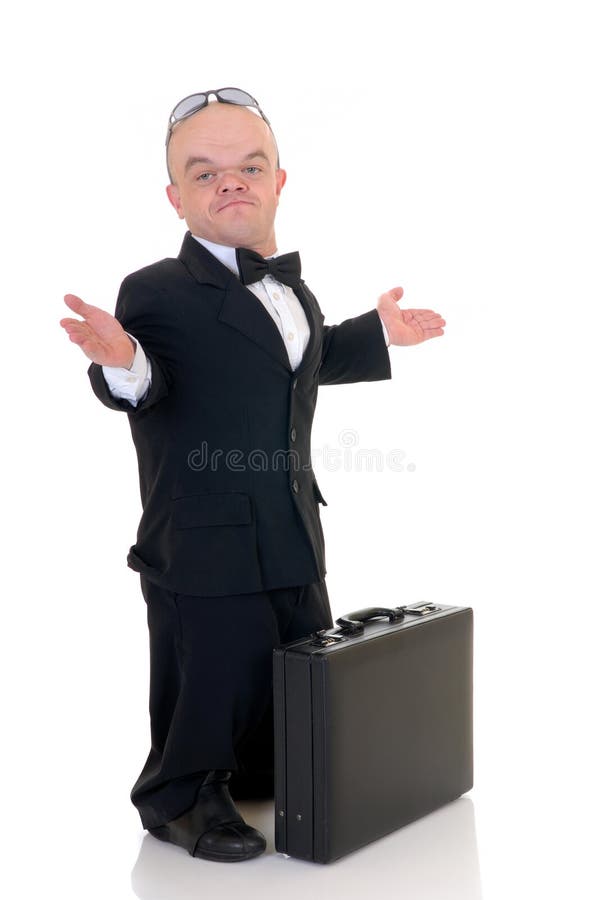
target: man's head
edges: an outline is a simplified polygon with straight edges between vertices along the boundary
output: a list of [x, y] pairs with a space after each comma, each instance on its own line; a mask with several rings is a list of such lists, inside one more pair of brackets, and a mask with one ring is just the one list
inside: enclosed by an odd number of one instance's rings
[[286, 172], [278, 167], [278, 153], [273, 134], [265, 121], [246, 107], [227, 103], [211, 102], [201, 110], [175, 124], [168, 143], [167, 154], [171, 183], [167, 188], [168, 197], [180, 218], [184, 218], [192, 234], [223, 245], [250, 248], [266, 256], [276, 249], [274, 221], [280, 193], [286, 179]]

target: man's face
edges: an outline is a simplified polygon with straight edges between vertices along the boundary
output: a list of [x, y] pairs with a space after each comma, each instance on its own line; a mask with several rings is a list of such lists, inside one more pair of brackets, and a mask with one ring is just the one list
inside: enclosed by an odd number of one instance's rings
[[252, 249], [265, 256], [276, 251], [274, 221], [280, 193], [286, 179], [284, 170], [276, 168], [277, 153], [271, 131], [262, 119], [243, 107], [215, 102], [175, 126], [169, 144], [169, 166], [174, 183], [167, 187], [168, 197], [180, 217], [185, 220], [192, 234], [222, 245]]

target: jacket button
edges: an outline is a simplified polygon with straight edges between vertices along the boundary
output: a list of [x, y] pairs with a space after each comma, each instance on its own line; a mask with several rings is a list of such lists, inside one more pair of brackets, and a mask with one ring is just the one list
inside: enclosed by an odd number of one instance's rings
[[298, 493], [300, 490], [300, 486], [297, 480], [295, 478], [292, 483], [292, 489], [294, 493]]
[[291, 430], [290, 435], [291, 441], [293, 441], [293, 443], [296, 439], [296, 429], [293, 427]]
[[295, 390], [297, 386], [297, 378], [294, 378], [292, 382], [292, 389]]

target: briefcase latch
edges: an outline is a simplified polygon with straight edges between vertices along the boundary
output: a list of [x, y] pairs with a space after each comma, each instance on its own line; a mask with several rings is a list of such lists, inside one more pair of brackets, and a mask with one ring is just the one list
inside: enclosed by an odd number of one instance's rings
[[328, 630], [324, 629], [315, 633], [311, 642], [312, 647], [313, 646], [327, 647], [345, 640], [343, 636], [336, 634], [329, 634]]
[[441, 607], [437, 606], [434, 604], [424, 604], [412, 608], [408, 607], [403, 607], [404, 612], [410, 615], [423, 616], [441, 610]]

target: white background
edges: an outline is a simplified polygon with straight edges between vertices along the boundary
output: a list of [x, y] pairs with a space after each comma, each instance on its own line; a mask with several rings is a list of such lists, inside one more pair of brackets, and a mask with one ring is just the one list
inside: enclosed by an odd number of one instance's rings
[[[2, 869], [11, 897], [186, 899], [221, 895], [355, 898], [397, 893], [416, 899], [600, 896], [600, 454], [601, 36], [596, 3], [528, 0], [372, 3], [110, 2], [97, 6], [59, 1], [24, 4], [4, 17], [2, 33], [3, 354], [4, 596], [2, 630]], [[188, 92], [237, 85], [256, 95], [272, 122], [289, 177], [279, 211], [279, 250], [301, 248], [305, 275], [331, 324], [373, 308], [381, 291], [403, 284], [405, 305], [437, 308], [449, 322], [445, 337], [416, 348], [391, 348], [392, 381], [322, 389], [313, 434], [315, 468], [323, 492], [329, 591], [335, 617], [364, 605], [427, 601], [471, 605], [475, 612], [475, 788], [466, 799], [327, 868], [268, 854], [239, 867], [205, 863], [145, 836], [127, 795], [147, 753], [147, 633], [138, 579], [124, 564], [140, 516], [136, 466], [126, 418], [102, 408], [89, 389], [85, 359], [58, 327], [65, 291], [112, 310], [121, 278], [141, 266], [178, 252], [184, 228], [165, 199], [163, 144], [167, 113]], [[402, 450], [415, 471], [363, 471], [340, 455], [350, 433], [355, 449]], [[272, 807], [241, 804], [248, 820], [270, 834]], [[326, 447], [340, 451], [339, 469], [323, 464]]]

